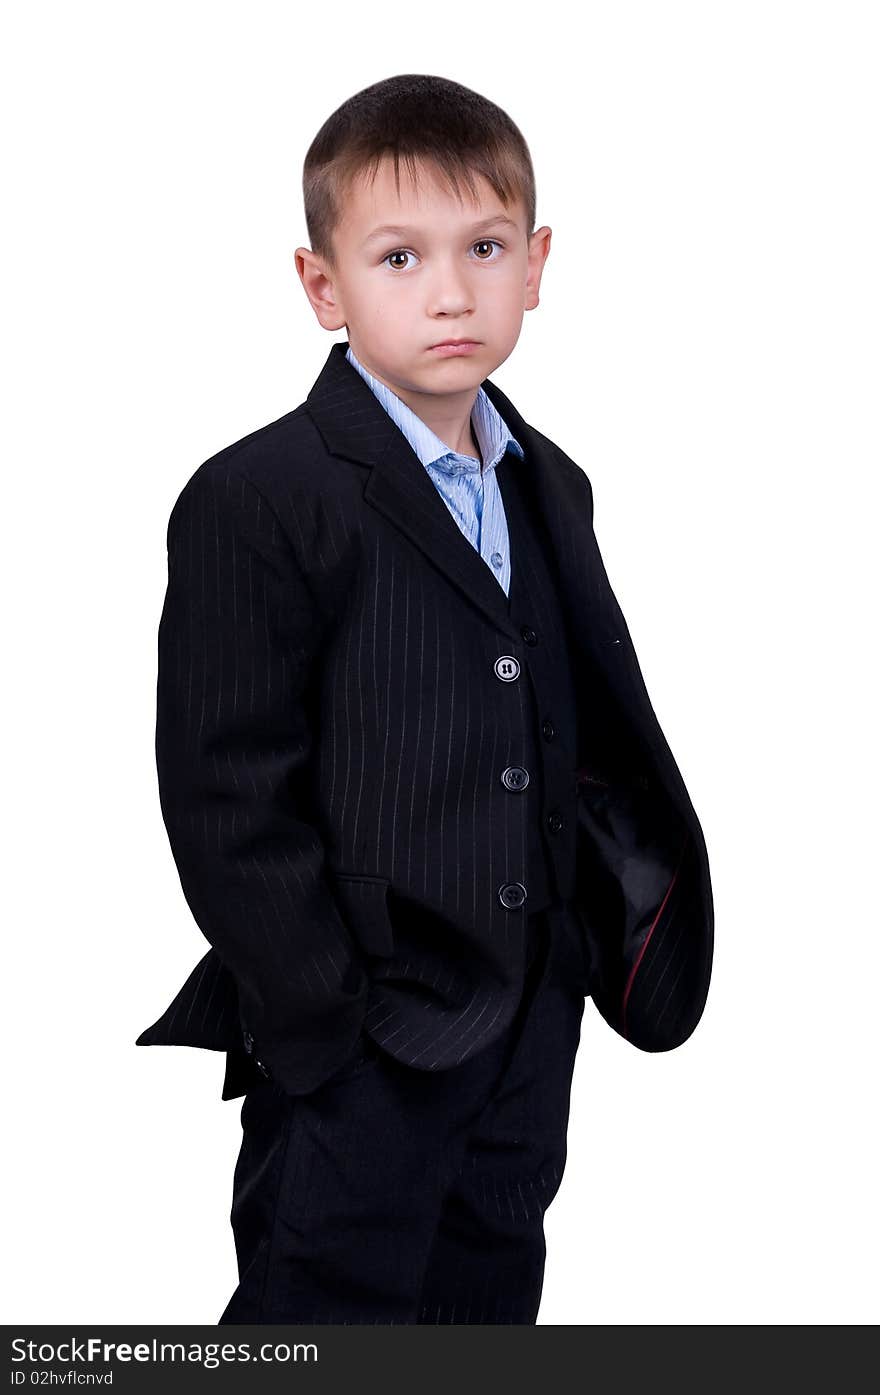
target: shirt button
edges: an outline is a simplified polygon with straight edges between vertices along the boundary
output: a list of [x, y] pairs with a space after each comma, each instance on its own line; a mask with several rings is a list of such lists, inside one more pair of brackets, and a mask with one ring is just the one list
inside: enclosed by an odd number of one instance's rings
[[518, 678], [520, 671], [520, 665], [518, 660], [513, 656], [503, 655], [496, 660], [494, 666], [494, 670], [497, 677], [503, 681], [510, 682]]
[[562, 830], [565, 824], [564, 817], [557, 811], [553, 811], [548, 817], [548, 827], [552, 833], [557, 833]]
[[529, 783], [529, 773], [525, 768], [519, 767], [509, 767], [504, 770], [501, 778], [503, 785], [509, 790], [518, 792], [525, 789]]
[[527, 894], [525, 886], [520, 883], [503, 884], [499, 890], [499, 898], [503, 906], [507, 909], [518, 909], [524, 904]]
[[550, 741], [556, 736], [556, 728], [551, 720], [547, 719], [542, 723], [542, 733], [546, 740]]
[[496, 551], [491, 556], [491, 562], [496, 568], [501, 566], [503, 562], [503, 555]]

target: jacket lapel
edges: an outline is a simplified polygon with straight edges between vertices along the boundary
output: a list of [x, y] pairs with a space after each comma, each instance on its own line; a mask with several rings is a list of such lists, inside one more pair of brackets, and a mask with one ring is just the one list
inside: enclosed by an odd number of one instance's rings
[[[481, 556], [460, 530], [428, 473], [401, 432], [388, 417], [394, 433], [365, 485], [364, 499], [410, 539], [439, 571], [458, 588], [467, 601], [482, 611], [492, 623], [512, 637], [520, 637], [509, 616], [507, 596]], [[379, 411], [385, 411], [377, 401]]]

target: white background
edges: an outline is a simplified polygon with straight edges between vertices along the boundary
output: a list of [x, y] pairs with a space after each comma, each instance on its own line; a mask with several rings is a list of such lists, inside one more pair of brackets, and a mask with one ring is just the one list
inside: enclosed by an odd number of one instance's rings
[[713, 983], [703, 1022], [681, 1050], [649, 1056], [616, 1037], [588, 1002], [574, 1083], [567, 1172], [546, 1220], [548, 1258], [540, 1324], [864, 1323], [877, 1321], [876, 1037], [878, 972], [875, 549], [878, 452], [878, 50], [875, 5], [848, 3], [634, 3], [370, 7], [157, 2], [13, 6], [4, 24], [3, 493], [5, 910], [4, 961], [4, 1321], [215, 1323], [236, 1282], [229, 1211], [241, 1102], [220, 1102], [224, 1058], [204, 1051], [135, 1048], [134, 1037], [160, 1014], [207, 946], [182, 897], [159, 808], [154, 761], [156, 633], [165, 587], [165, 526], [177, 493], [203, 459], [304, 401], [336, 338], [319, 328], [294, 270], [293, 249], [306, 241], [300, 183], [303, 155], [322, 121], [353, 92], [396, 72], [436, 72], [484, 92], [508, 111], [528, 139], [538, 178], [538, 222], [554, 229], [539, 308], [526, 316], [518, 348], [493, 378], [533, 425], [553, 437], [592, 479], [597, 535], [657, 712], [697, 809], [709, 847], [717, 918]]

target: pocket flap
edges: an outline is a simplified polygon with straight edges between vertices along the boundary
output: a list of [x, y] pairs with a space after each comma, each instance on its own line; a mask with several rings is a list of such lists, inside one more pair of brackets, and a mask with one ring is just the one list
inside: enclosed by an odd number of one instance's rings
[[387, 905], [389, 879], [385, 878], [341, 872], [333, 870], [330, 874], [335, 894], [345, 921], [363, 952], [368, 955], [390, 957], [393, 952], [393, 931]]

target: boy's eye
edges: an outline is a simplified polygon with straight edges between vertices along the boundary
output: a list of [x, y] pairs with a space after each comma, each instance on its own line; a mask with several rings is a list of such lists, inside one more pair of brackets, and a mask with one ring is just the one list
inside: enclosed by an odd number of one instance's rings
[[[416, 255], [405, 249], [396, 249], [382, 259], [383, 264], [388, 264], [392, 270], [401, 270], [406, 269], [406, 265], [400, 262], [396, 262], [392, 259], [404, 258]], [[473, 248], [482, 249], [490, 249], [494, 247], [502, 248], [502, 244], [495, 239], [482, 239], [472, 245]], [[497, 260], [497, 257], [482, 254], [477, 257], [477, 260], [486, 261]]]
[[[412, 254], [402, 249], [398, 249], [387, 255], [382, 261], [391, 264], [391, 260], [394, 258], [404, 258], [410, 256]], [[400, 269], [400, 264], [393, 265], [391, 269]]]

